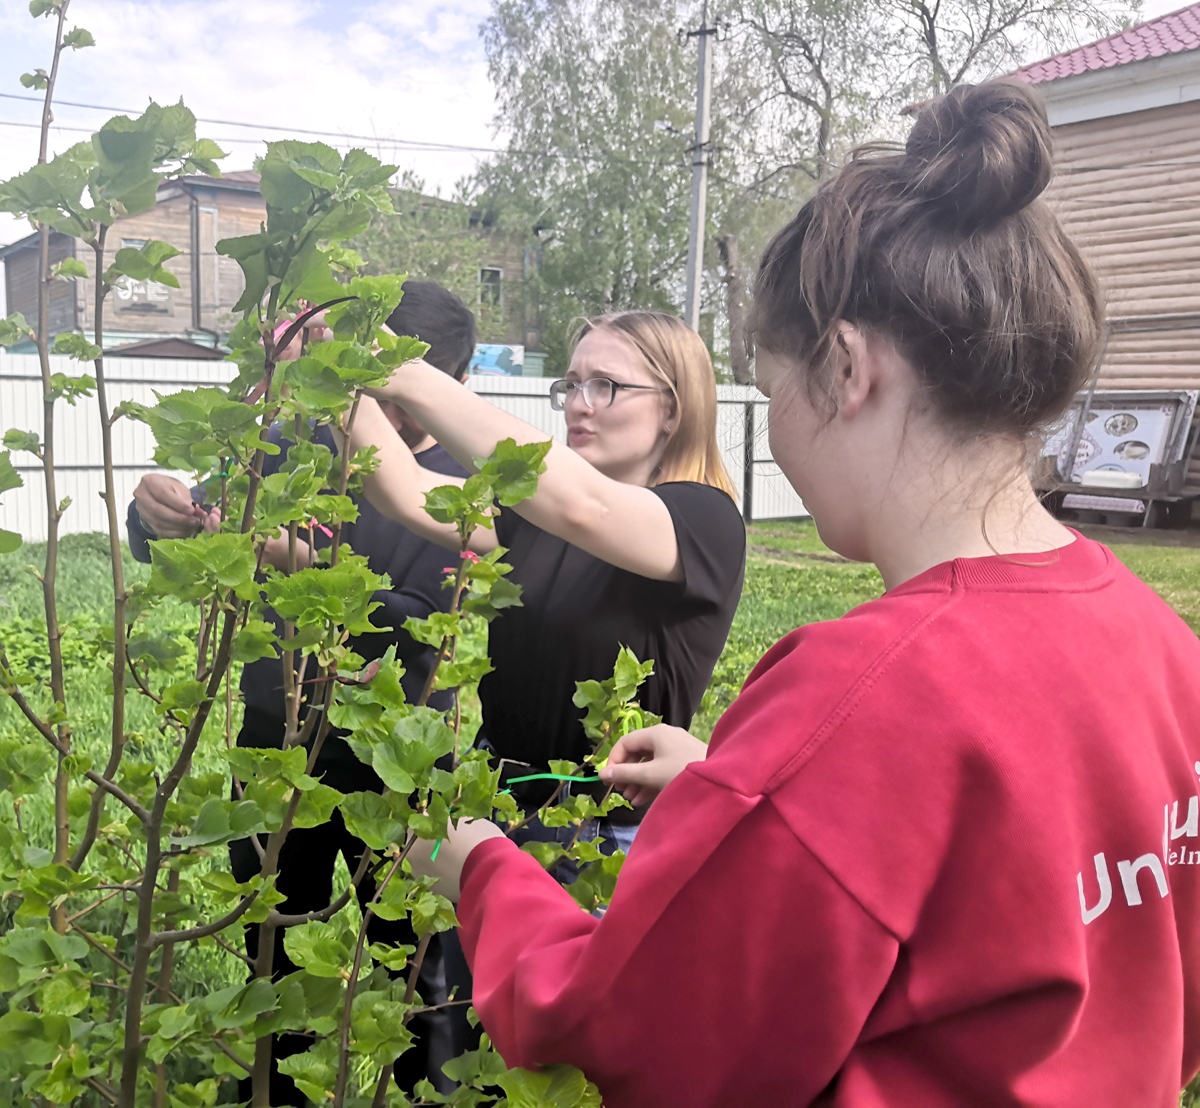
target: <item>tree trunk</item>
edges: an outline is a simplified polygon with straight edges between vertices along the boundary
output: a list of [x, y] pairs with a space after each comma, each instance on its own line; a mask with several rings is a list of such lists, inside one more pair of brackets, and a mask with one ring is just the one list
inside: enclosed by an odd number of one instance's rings
[[730, 233], [717, 238], [716, 243], [724, 273], [722, 280], [726, 287], [729, 331], [729, 354], [732, 372], [736, 383], [746, 385], [754, 383], [751, 361], [753, 353], [753, 344], [746, 327], [745, 287], [740, 268], [737, 235]]

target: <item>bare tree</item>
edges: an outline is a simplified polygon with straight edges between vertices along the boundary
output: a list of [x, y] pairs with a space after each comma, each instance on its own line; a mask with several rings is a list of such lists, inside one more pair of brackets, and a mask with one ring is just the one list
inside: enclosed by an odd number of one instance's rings
[[944, 92], [962, 81], [985, 79], [1016, 68], [1032, 60], [1110, 34], [1126, 24], [1135, 6], [1115, 0], [898, 0], [895, 10], [910, 45], [914, 62], [912, 74], [931, 94]]
[[747, 385], [755, 383], [752, 366], [753, 344], [746, 325], [745, 284], [741, 271], [737, 235], [732, 233], [717, 236], [715, 240], [723, 271], [722, 279], [726, 292], [726, 305], [729, 333], [729, 358], [731, 370], [736, 384]]

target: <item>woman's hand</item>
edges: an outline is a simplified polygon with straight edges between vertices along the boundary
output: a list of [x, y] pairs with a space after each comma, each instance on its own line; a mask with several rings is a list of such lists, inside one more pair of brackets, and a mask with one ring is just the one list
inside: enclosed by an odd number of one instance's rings
[[145, 525], [160, 538], [185, 538], [194, 535], [199, 529], [212, 530], [206, 526], [208, 513], [192, 499], [190, 490], [177, 480], [162, 474], [150, 473], [143, 476], [133, 494], [139, 516]]
[[495, 824], [483, 819], [461, 821], [457, 828], [450, 826], [435, 859], [430, 858], [436, 845], [432, 840], [418, 839], [409, 851], [408, 859], [416, 876], [437, 876], [438, 882], [432, 890], [456, 903], [461, 895], [460, 880], [462, 871], [468, 856], [474, 848], [489, 839], [505, 837], [504, 832]]
[[[264, 543], [263, 562], [283, 572], [288, 571], [289, 545], [289, 533], [281, 528], [277, 533]], [[308, 541], [297, 538], [296, 549], [296, 569], [303, 569], [311, 565], [311, 553]]]
[[708, 746], [681, 728], [660, 724], [649, 728], [633, 732], [619, 740], [610, 753], [606, 766], [599, 771], [600, 778], [615, 785], [634, 807], [650, 803], [688, 764], [706, 759]]

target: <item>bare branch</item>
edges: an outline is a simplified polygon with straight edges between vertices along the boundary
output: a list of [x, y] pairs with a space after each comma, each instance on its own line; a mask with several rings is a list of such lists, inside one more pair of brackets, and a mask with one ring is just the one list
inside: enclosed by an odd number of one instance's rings
[[174, 943], [192, 941], [214, 935], [235, 923], [251, 906], [256, 900], [259, 894], [257, 890], [245, 896], [233, 910], [214, 922], [183, 930], [158, 932], [150, 936], [150, 946], [154, 948], [169, 942]]

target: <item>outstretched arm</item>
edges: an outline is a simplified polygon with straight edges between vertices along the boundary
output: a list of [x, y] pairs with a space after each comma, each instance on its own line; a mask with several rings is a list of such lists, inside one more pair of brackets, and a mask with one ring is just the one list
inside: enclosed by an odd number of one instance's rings
[[[673, 520], [663, 501], [649, 489], [610, 479], [562, 444], [555, 443], [546, 458], [546, 471], [540, 479], [537, 494], [514, 509], [537, 526], [618, 567], [652, 579], [682, 581], [683, 571]], [[472, 467], [474, 458], [490, 455], [499, 441], [510, 437], [520, 444], [545, 441], [546, 433], [495, 407], [428, 364], [420, 361], [403, 365], [384, 388], [372, 392], [401, 406], [465, 467]], [[413, 480], [411, 468], [396, 465], [391, 451], [375, 480], [386, 485]], [[424, 493], [411, 487], [401, 495], [413, 498]]]
[[[375, 473], [364, 477], [364, 492], [369, 502], [384, 515], [404, 525], [410, 530], [443, 547], [457, 551], [460, 545], [456, 529], [451, 525], [438, 523], [427, 514], [424, 507], [426, 493], [437, 486], [452, 484], [463, 485], [463, 479], [434, 472], [421, 467], [412, 452], [395, 430], [374, 399], [365, 395], [360, 401], [352, 429], [349, 448], [351, 453], [373, 444], [378, 450], [379, 469]], [[472, 548], [478, 553], [490, 551], [497, 545], [494, 532], [479, 527], [472, 538]], [[458, 394], [467, 392], [461, 386], [455, 385]]]

